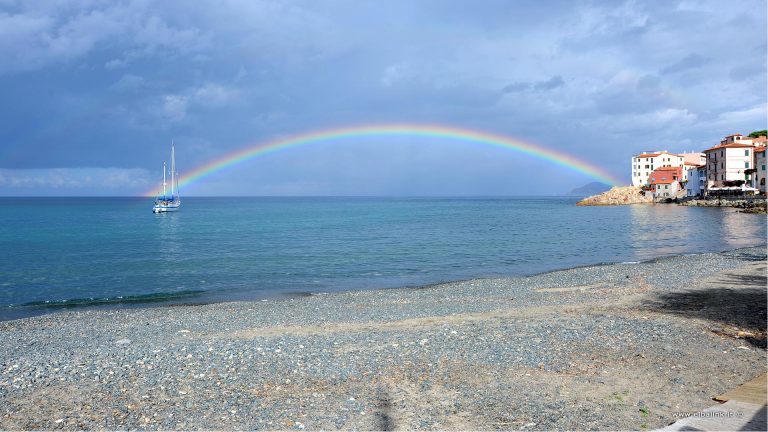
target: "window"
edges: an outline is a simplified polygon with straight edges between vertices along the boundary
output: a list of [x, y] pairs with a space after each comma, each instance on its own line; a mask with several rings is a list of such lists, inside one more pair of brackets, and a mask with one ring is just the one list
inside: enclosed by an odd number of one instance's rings
[[745, 151], [745, 156], [749, 156], [749, 151], [747, 148]]
[[745, 162], [745, 168], [749, 168], [749, 162]]
[[720, 163], [720, 168], [723, 169], [723, 162]]
[[725, 151], [721, 150], [721, 154], [720, 155], [721, 157], [724, 156], [724, 152]]
[[766, 170], [766, 165], [764, 164], [761, 166], [761, 170], [764, 171]]

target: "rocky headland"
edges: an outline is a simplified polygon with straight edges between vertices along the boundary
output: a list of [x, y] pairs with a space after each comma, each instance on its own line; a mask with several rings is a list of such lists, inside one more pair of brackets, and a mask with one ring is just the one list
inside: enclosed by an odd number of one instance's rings
[[620, 187], [616, 186], [609, 190], [600, 194], [588, 197], [578, 202], [576, 205], [581, 206], [600, 206], [621, 205], [638, 204], [653, 203], [653, 199], [649, 194], [647, 197], [639, 187], [631, 186], [624, 186]]

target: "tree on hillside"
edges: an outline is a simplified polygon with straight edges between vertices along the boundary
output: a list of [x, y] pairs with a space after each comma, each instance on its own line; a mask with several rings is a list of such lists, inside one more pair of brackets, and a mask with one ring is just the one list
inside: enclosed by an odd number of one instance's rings
[[768, 136], [768, 130], [758, 130], [760, 131], [755, 131], [751, 132], [748, 136], [752, 138], [756, 138], [760, 136]]

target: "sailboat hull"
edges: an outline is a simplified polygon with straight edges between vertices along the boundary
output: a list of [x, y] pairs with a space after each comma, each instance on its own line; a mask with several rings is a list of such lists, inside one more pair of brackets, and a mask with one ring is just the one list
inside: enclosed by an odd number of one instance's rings
[[179, 210], [180, 206], [180, 202], [179, 204], [173, 205], [168, 205], [156, 204], [153, 208], [153, 213], [175, 212]]

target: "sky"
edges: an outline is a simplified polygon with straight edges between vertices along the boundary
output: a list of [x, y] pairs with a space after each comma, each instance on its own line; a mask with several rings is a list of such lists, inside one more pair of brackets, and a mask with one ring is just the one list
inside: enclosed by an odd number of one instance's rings
[[[649, 1], [398, 0], [98, 1], [0, 1], [0, 196], [67, 196], [140, 195], [158, 185], [173, 140], [181, 175], [238, 149], [313, 131], [365, 124], [404, 123], [433, 124], [503, 135], [577, 157], [629, 183], [631, 155], [644, 150], [694, 151], [712, 147], [726, 134], [766, 129], [766, 4], [765, 0], [711, 1]], [[185, 185], [183, 195], [236, 195], [395, 195], [558, 195], [595, 180], [585, 174], [511, 150], [451, 140], [403, 136], [359, 138], [308, 145], [254, 158]]]

